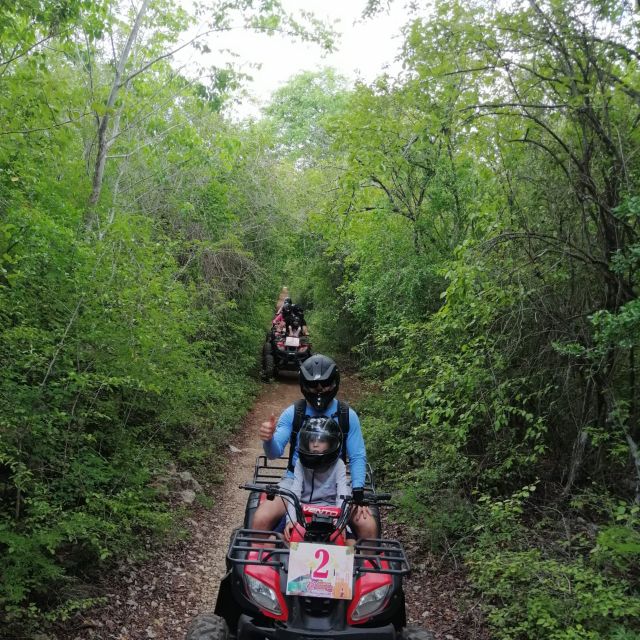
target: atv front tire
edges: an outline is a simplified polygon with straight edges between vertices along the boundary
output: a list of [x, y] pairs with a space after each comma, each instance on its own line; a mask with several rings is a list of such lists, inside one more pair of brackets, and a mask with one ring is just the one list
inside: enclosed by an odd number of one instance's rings
[[186, 640], [228, 640], [229, 636], [229, 631], [225, 620], [214, 614], [200, 614], [193, 619], [187, 632]]
[[421, 628], [417, 627], [405, 627], [402, 631], [400, 636], [401, 640], [435, 640], [435, 636], [431, 632]]

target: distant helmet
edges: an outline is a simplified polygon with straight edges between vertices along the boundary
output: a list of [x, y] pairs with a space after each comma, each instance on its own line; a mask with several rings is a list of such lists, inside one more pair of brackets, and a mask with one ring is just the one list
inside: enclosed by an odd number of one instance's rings
[[340, 377], [338, 367], [332, 359], [320, 354], [316, 354], [307, 359], [300, 365], [299, 377], [300, 387], [304, 397], [313, 408], [319, 411], [325, 410], [338, 393]]
[[338, 424], [330, 417], [321, 416], [319, 417], [307, 417], [300, 430], [298, 440], [298, 451], [301, 463], [304, 467], [321, 471], [326, 469], [336, 461], [340, 453], [342, 445], [342, 433]]
[[283, 306], [286, 305], [290, 305], [292, 304], [292, 300], [290, 297], [286, 297], [283, 302]]

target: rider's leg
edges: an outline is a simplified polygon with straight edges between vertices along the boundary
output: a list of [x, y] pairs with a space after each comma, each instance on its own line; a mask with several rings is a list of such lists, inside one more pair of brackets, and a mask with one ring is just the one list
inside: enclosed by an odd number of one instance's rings
[[[276, 527], [286, 512], [286, 506], [282, 497], [277, 496], [272, 500], [263, 500], [256, 510], [251, 526], [252, 529], [266, 530], [271, 531]], [[289, 476], [285, 475], [278, 483], [278, 487], [282, 489], [291, 489], [293, 482], [293, 476]]]
[[273, 500], [264, 500], [258, 507], [255, 512], [251, 528], [260, 530], [271, 531], [278, 523], [284, 515], [286, 510], [284, 503], [278, 496]]
[[[360, 507], [357, 512], [353, 515], [349, 524], [354, 532], [358, 540], [365, 539], [373, 539], [378, 538], [379, 534], [376, 520], [370, 511], [368, 507]], [[372, 554], [372, 551], [365, 551], [363, 552], [367, 554]]]
[[[275, 539], [275, 534], [272, 535], [271, 532], [276, 526], [286, 512], [285, 506], [283, 502], [280, 498], [276, 497], [273, 501], [265, 500], [259, 505], [255, 512], [251, 527], [252, 529], [263, 530], [269, 533], [261, 534], [253, 534], [258, 538], [264, 538], [265, 540]], [[268, 543], [259, 543], [255, 542], [254, 546], [273, 547], [273, 545]]]

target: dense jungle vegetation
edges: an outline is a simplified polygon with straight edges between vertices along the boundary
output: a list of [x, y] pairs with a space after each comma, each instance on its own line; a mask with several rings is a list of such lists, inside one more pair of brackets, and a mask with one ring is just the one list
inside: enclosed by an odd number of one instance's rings
[[397, 486], [402, 517], [414, 523], [426, 548], [465, 565], [497, 639], [640, 639], [640, 401], [637, 375], [640, 341], [640, 93], [639, 14], [630, 0], [435, 0], [407, 14], [400, 75], [353, 87], [331, 68], [303, 73], [278, 91], [260, 121], [234, 123], [224, 116], [224, 105], [243, 78], [229, 69], [202, 69], [197, 78], [171, 63], [194, 20], [210, 32], [199, 47], [238, 21], [250, 30], [281, 31], [330, 47], [332, 35], [311, 17], [287, 15], [278, 2], [209, 2], [193, 17], [165, 0], [143, 0], [135, 7], [112, 0], [27, 0], [0, 7], [0, 546], [0, 625], [34, 627], [92, 604], [82, 585], [120, 554], [139, 552], [141, 538], [171, 532], [174, 516], [154, 492], [152, 479], [171, 462], [215, 478], [220, 445], [251, 402], [259, 345], [281, 282], [307, 307], [316, 345], [332, 354], [347, 353], [382, 389], [360, 406], [370, 458], [383, 482]]

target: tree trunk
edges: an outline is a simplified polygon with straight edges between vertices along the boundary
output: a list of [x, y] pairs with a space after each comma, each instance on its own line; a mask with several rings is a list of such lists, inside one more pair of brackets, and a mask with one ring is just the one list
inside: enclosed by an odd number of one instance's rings
[[149, 4], [151, 0], [144, 0], [137, 14], [132, 28], [117, 64], [111, 90], [105, 106], [105, 113], [98, 118], [99, 122], [97, 137], [97, 150], [92, 182], [92, 189], [89, 199], [85, 223], [89, 230], [97, 224], [96, 208], [101, 194], [108, 151], [118, 132], [119, 124], [119, 114], [115, 117], [113, 130], [109, 132], [110, 115], [123, 84], [122, 80], [124, 75], [125, 68], [130, 56], [133, 45], [136, 39]]

